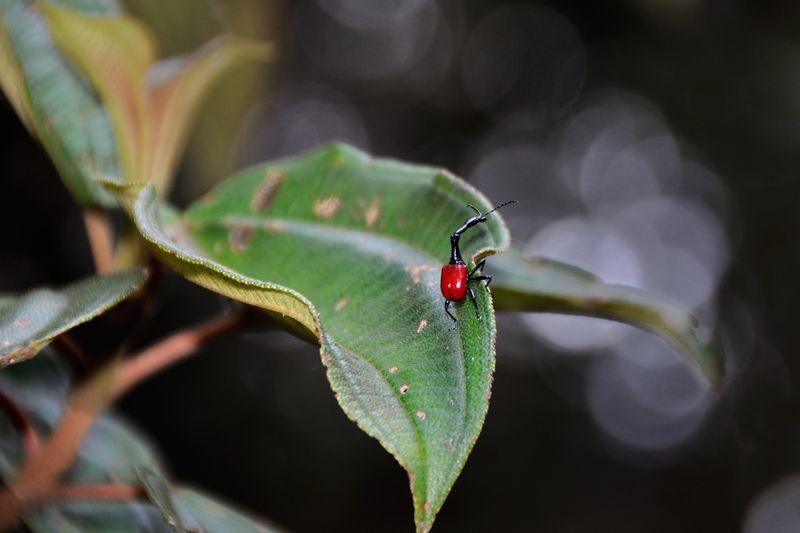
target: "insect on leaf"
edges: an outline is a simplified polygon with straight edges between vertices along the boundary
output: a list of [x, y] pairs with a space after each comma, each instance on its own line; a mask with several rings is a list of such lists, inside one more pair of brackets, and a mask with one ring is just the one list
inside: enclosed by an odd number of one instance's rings
[[[443, 170], [372, 158], [350, 147], [336, 143], [293, 158], [255, 167], [227, 180], [181, 215], [160, 203], [152, 186], [112, 185], [142, 234], [163, 262], [200, 285], [266, 310], [317, 338], [329, 380], [342, 408], [364, 431], [378, 439], [409, 473], [417, 528], [427, 532], [456, 479], [480, 431], [487, 409], [494, 362], [494, 316], [488, 291], [480, 284], [475, 285], [481, 322], [468, 300], [454, 304], [457, 328], [445, 313], [439, 285], [440, 266], [449, 259], [449, 235], [474, 213], [464, 206], [471, 203], [485, 212], [493, 207], [478, 191]], [[509, 236], [500, 216], [493, 216], [461, 237], [463, 258], [473, 262], [508, 246]]]

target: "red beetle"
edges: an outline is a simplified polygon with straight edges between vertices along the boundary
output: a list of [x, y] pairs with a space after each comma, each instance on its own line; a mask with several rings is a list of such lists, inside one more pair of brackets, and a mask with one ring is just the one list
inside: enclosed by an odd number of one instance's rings
[[468, 286], [469, 282], [485, 280], [487, 287], [492, 280], [491, 276], [481, 274], [476, 276], [475, 272], [482, 271], [486, 259], [479, 261], [473, 270], [469, 273], [466, 265], [461, 256], [459, 245], [459, 238], [466, 230], [478, 224], [486, 221], [486, 216], [500, 208], [513, 203], [518, 203], [514, 200], [504, 203], [483, 214], [475, 207], [471, 205], [466, 206], [476, 211], [477, 215], [466, 220], [464, 224], [451, 235], [451, 255], [449, 263], [442, 267], [441, 276], [441, 291], [445, 299], [445, 311], [452, 320], [457, 322], [456, 318], [451, 314], [449, 307], [452, 301], [463, 301], [468, 292], [473, 302], [478, 320], [481, 319], [478, 309], [474, 291]]

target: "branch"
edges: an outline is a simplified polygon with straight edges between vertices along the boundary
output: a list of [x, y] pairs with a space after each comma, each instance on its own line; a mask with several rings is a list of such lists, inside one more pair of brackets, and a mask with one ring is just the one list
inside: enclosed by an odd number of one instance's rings
[[84, 211], [84, 223], [86, 227], [87, 234], [97, 273], [103, 274], [112, 272], [114, 267], [113, 252], [113, 238], [112, 231], [107, 216], [101, 210], [94, 208], [86, 208]]
[[46, 495], [46, 501], [84, 500], [103, 501], [125, 501], [141, 499], [146, 496], [145, 490], [138, 486], [122, 484], [105, 484], [103, 485], [63, 485], [52, 488]]
[[137, 500], [147, 497], [144, 489], [138, 486], [122, 484], [108, 484], [104, 485], [65, 485], [53, 486], [38, 492], [34, 495], [30, 495], [25, 499], [11, 491], [6, 491], [0, 494], [0, 526], [1, 530], [11, 529], [21, 518], [23, 512], [33, 507], [55, 501], [85, 500], [115, 502]]
[[30, 457], [8, 490], [0, 495], [0, 528], [17, 522], [23, 509], [33, 504], [40, 504], [46, 502], [54, 489], [55, 482], [73, 462], [83, 437], [98, 415], [115, 400], [142, 381], [190, 355], [207, 340], [230, 330], [241, 323], [242, 313], [228, 313], [201, 324], [173, 334], [125, 361], [114, 361], [102, 369], [74, 392], [59, 424], [52, 433], [49, 440]]

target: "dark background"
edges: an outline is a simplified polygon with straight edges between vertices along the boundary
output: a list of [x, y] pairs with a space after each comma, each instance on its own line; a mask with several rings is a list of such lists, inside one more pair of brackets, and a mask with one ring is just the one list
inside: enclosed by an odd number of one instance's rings
[[[658, 341], [624, 327], [590, 320], [499, 315], [496, 377], [485, 429], [437, 520], [435, 531], [658, 532], [800, 532], [800, 416], [793, 384], [798, 374], [797, 273], [800, 256], [796, 201], [800, 184], [800, 10], [798, 2], [628, 0], [617, 2], [364, 1], [274, 2], [129, 0], [129, 9], [152, 24], [165, 55], [184, 53], [224, 29], [277, 42], [281, 60], [266, 70], [232, 75], [203, 109], [172, 198], [183, 206], [231, 171], [251, 163], [296, 152], [337, 137], [380, 155], [445, 166], [482, 188], [493, 200], [519, 199], [519, 209], [505, 211], [516, 244], [530, 253], [572, 261], [616, 282], [629, 283], [675, 299], [697, 312], [706, 327], [716, 326], [727, 348], [728, 378], [719, 398], [705, 392], [681, 360]], [[181, 481], [202, 487], [295, 531], [411, 531], [412, 510], [406, 475], [385, 451], [344, 416], [329, 389], [317, 349], [267, 325], [248, 334], [212, 341], [198, 356], [142, 385], [123, 400], [120, 409], [153, 437]], [[32, 141], [7, 104], [0, 107], [3, 190], [0, 203], [0, 291], [71, 281], [93, 271], [80, 214], [38, 145]], [[226, 304], [221, 298], [166, 273], [147, 327], [135, 337], [139, 345], [215, 313]], [[113, 347], [113, 332], [125, 327], [113, 316], [75, 332], [78, 343], [99, 360]]]

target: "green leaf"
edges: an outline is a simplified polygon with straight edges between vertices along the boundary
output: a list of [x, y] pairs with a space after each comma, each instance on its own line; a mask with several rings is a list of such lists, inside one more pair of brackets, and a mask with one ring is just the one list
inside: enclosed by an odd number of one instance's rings
[[[449, 235], [473, 214], [465, 203], [486, 211], [492, 207], [480, 193], [443, 170], [372, 158], [352, 148], [337, 143], [294, 158], [252, 168], [228, 180], [180, 217], [159, 202], [152, 187], [113, 185], [141, 233], [164, 263], [202, 286], [272, 312], [317, 337], [330, 383], [343, 410], [367, 433], [377, 438], [409, 473], [418, 530], [428, 530], [459, 473], [481, 429], [487, 409], [494, 362], [495, 321], [487, 289], [476, 285], [480, 322], [468, 301], [454, 305], [460, 326], [455, 328], [445, 313], [439, 286], [440, 267], [449, 256]], [[462, 236], [463, 256], [475, 261], [509, 245], [508, 231], [500, 217], [495, 215]]]
[[[163, 467], [157, 453], [142, 435], [112, 413], [100, 417], [85, 436], [75, 463], [65, 475], [63, 481], [67, 484], [98, 484], [119, 483], [138, 484], [137, 469], [144, 468], [153, 471], [161, 471]], [[148, 531], [165, 532], [170, 530], [161, 518], [156, 508], [146, 502], [120, 502], [73, 501], [45, 505], [24, 515], [25, 524], [34, 532], [131, 532]], [[0, 391], [12, 399], [42, 436], [49, 434], [57, 423], [66, 404], [70, 383], [68, 370], [59, 359], [44, 355], [24, 365], [17, 365], [0, 372]], [[24, 456], [23, 442], [14, 425], [4, 412], [0, 411], [0, 476], [6, 484], [10, 483], [21, 466]]]
[[608, 319], [626, 323], [659, 335], [680, 351], [712, 387], [718, 387], [722, 380], [724, 360], [721, 351], [712, 337], [699, 331], [696, 319], [680, 306], [639, 289], [627, 286], [606, 284], [594, 275], [572, 266], [544, 258], [528, 259], [518, 252], [512, 251], [494, 259], [487, 271], [493, 275], [492, 288], [497, 310], [529, 311], [573, 314]]
[[162, 475], [155, 471], [142, 468], [139, 472], [140, 479], [150, 500], [155, 504], [168, 524], [178, 533], [189, 531], [199, 531], [227, 533], [251, 532], [266, 533], [278, 532], [277, 527], [265, 525], [244, 514], [205, 495], [198, 491], [186, 488], [173, 488]]
[[[32, 2], [24, 0], [0, 0], [0, 44], [4, 49], [0, 57], [3, 72], [0, 79], [3, 89], [26, 124], [38, 138], [48, 152], [65, 183], [77, 201], [83, 205], [114, 205], [113, 198], [100, 186], [91, 179], [93, 175], [119, 176], [117, 148], [108, 114], [85, 79], [73, 69], [53, 42], [47, 22], [41, 11], [42, 2]], [[118, 11], [117, 1], [113, 0], [72, 0], [57, 2], [86, 12], [97, 13], [113, 13]]]
[[140, 287], [146, 278], [146, 271], [140, 268], [134, 268], [106, 276], [94, 276], [75, 283], [58, 290], [37, 289], [15, 297], [3, 296], [0, 300], [0, 368], [32, 357], [55, 337], [98, 316], [130, 295]]

